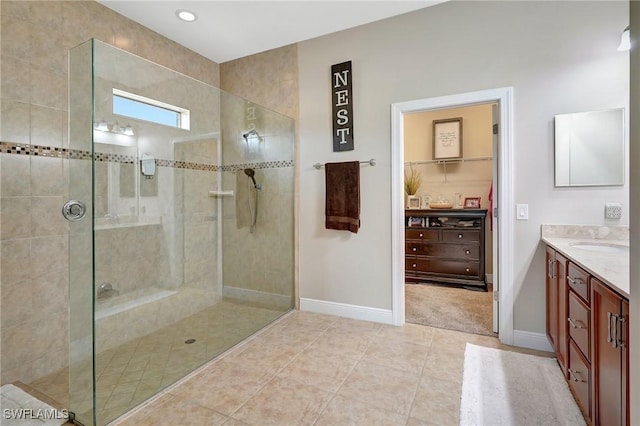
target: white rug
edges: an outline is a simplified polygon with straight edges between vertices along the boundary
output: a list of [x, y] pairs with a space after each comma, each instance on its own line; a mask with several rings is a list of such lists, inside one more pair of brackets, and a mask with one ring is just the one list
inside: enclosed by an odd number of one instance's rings
[[27, 393], [18, 387], [11, 384], [6, 384], [0, 387], [0, 405], [2, 409], [0, 413], [0, 425], [5, 426], [58, 426], [66, 423], [66, 412], [56, 409]]
[[555, 358], [547, 358], [467, 344], [465, 351], [464, 367], [460, 414], [460, 425], [467, 426], [476, 425], [585, 425], [584, 420], [563, 376]]

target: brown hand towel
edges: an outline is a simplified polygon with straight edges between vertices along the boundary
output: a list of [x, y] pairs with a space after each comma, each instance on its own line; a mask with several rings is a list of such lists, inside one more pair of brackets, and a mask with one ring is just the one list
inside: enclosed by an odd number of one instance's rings
[[335, 163], [329, 163], [325, 164], [326, 197], [325, 210], [326, 217], [325, 224], [326, 229], [343, 230], [347, 230], [357, 234], [360, 224], [360, 199], [359, 182], [360, 168], [359, 161]]

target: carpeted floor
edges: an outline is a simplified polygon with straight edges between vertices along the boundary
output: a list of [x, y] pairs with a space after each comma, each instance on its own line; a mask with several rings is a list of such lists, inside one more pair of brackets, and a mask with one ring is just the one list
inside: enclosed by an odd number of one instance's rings
[[459, 331], [476, 334], [493, 336], [492, 325], [493, 320], [492, 303], [493, 294], [491, 284], [488, 292], [474, 291], [460, 288], [426, 284], [406, 283], [405, 288], [405, 318], [406, 322]]
[[570, 391], [555, 358], [547, 358], [473, 345], [467, 343], [464, 358], [464, 365], [459, 425], [585, 425], [584, 420]]

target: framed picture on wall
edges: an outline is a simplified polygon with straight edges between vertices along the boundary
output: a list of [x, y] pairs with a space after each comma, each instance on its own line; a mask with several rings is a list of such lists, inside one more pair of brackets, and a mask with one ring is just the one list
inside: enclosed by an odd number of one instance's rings
[[437, 120], [433, 120], [433, 159], [437, 160], [442, 159], [454, 159], [462, 157], [462, 117]]

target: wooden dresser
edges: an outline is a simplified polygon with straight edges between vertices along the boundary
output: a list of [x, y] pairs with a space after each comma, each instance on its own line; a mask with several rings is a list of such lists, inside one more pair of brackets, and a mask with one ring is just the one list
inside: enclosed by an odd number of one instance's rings
[[410, 282], [420, 282], [469, 286], [486, 290], [485, 273], [485, 227], [486, 209], [429, 209], [425, 210], [405, 210], [405, 281]]

